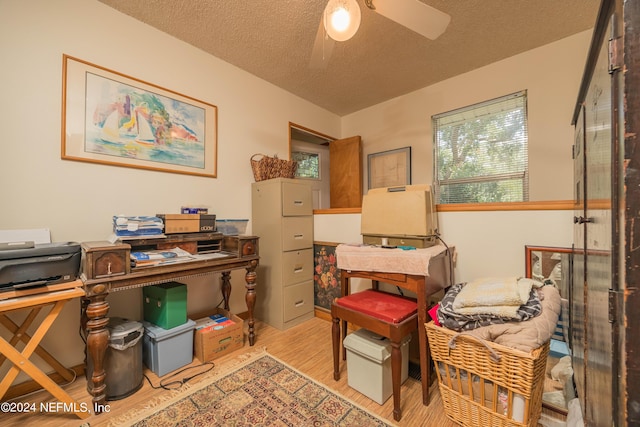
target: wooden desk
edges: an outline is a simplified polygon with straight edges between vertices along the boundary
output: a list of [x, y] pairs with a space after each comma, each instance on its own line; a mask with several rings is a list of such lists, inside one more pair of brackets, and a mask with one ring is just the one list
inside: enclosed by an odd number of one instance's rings
[[[21, 370], [61, 402], [65, 403], [71, 408], [76, 408], [75, 414], [80, 418], [86, 418], [91, 414], [87, 411], [82, 411], [82, 405], [75, 401], [57, 384], [45, 373], [29, 360], [35, 352], [67, 380], [73, 379], [66, 368], [59, 363], [53, 356], [40, 346], [41, 341], [61, 311], [66, 302], [84, 295], [80, 281], [66, 283], [66, 286], [75, 286], [69, 289], [33, 294], [0, 300], [0, 322], [15, 335], [8, 341], [0, 337], [0, 366], [7, 359], [13, 364], [0, 383], [0, 400], [4, 397], [12, 383]], [[53, 306], [32, 335], [27, 334], [27, 330], [39, 313], [41, 309], [49, 305]], [[18, 325], [8, 318], [5, 313], [24, 309], [30, 309], [30, 313], [22, 323]], [[14, 347], [19, 341], [24, 341], [25, 345], [21, 353]]]
[[[451, 274], [449, 258], [453, 249], [444, 250], [437, 256], [433, 256], [430, 261], [429, 272], [436, 266], [441, 270], [441, 275], [411, 274], [395, 272], [373, 271], [383, 267], [379, 264], [372, 266], [370, 270], [351, 270], [347, 268], [341, 267], [340, 253], [338, 251], [338, 266], [341, 270], [341, 293], [343, 297], [350, 293], [350, 279], [355, 278], [369, 279], [373, 281], [373, 286], [377, 287], [379, 282], [388, 283], [412, 292], [417, 295], [418, 315], [418, 327], [420, 362], [423, 402], [424, 406], [429, 404], [429, 388], [431, 376], [430, 361], [430, 351], [424, 326], [428, 318], [428, 298], [450, 284], [449, 278]], [[359, 265], [357, 257], [352, 265]], [[399, 251], [397, 256], [404, 256]], [[348, 266], [350, 261], [346, 261]]]
[[[87, 335], [87, 357], [91, 357], [94, 369], [91, 380], [87, 382], [87, 390], [93, 397], [94, 407], [98, 408], [103, 407], [106, 400], [105, 389], [106, 389], [104, 363], [104, 356], [109, 343], [108, 316], [109, 304], [106, 300], [107, 295], [112, 292], [136, 288], [215, 273], [221, 273], [221, 287], [224, 300], [224, 308], [229, 311], [229, 298], [231, 291], [230, 275], [232, 270], [245, 269], [246, 302], [248, 311], [248, 338], [251, 346], [255, 344], [254, 316], [256, 275], [255, 270], [259, 262], [258, 245], [258, 236], [225, 236], [220, 243], [221, 252], [225, 257], [133, 269], [128, 274], [96, 279], [88, 279], [82, 275], [86, 294], [82, 303], [82, 326]], [[162, 244], [163, 240], [141, 239], [146, 244]], [[218, 239], [219, 233], [211, 233], [212, 238]]]

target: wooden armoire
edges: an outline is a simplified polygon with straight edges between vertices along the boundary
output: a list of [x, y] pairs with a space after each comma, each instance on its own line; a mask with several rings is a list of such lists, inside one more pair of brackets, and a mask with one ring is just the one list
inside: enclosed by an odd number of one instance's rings
[[640, 0], [602, 0], [573, 117], [575, 129], [575, 143], [573, 148], [575, 205], [574, 226], [574, 245], [570, 293], [571, 306], [570, 310], [571, 346], [576, 391], [580, 402], [585, 425], [591, 427], [629, 426], [640, 425], [640, 119]]

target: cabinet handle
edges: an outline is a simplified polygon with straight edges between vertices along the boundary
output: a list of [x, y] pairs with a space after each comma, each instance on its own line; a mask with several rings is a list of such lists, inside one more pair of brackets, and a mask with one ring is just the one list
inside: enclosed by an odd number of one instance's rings
[[295, 234], [294, 237], [294, 239], [302, 239], [304, 235], [302, 234]]
[[299, 200], [295, 200], [293, 203], [295, 204], [293, 205], [301, 206], [303, 205], [303, 201]]
[[293, 304], [297, 307], [299, 307], [303, 305], [304, 304], [304, 300], [301, 300], [296, 302]]
[[580, 216], [579, 217], [575, 216], [574, 217], [573, 222], [579, 224], [587, 223], [591, 223], [593, 222], [593, 218], [587, 218]]
[[295, 267], [294, 268], [294, 273], [298, 273], [303, 271], [303, 267], [301, 266], [297, 266]]

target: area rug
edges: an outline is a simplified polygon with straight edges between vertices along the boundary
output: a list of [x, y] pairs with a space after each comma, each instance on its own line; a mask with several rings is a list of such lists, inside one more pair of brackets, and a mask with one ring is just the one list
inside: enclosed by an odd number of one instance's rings
[[212, 375], [191, 386], [184, 386], [181, 390], [165, 395], [138, 411], [126, 414], [111, 421], [111, 425], [144, 426], [334, 426], [388, 426], [392, 424], [368, 412], [360, 406], [337, 394], [264, 351], [260, 350], [242, 356], [236, 360], [214, 368]]

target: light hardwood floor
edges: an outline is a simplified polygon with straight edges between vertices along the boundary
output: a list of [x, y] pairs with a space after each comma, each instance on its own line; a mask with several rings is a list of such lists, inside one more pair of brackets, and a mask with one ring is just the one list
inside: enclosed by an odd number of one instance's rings
[[[334, 381], [333, 376], [331, 340], [331, 322], [317, 317], [286, 331], [281, 331], [261, 322], [256, 323], [257, 340], [254, 347], [250, 347], [246, 339], [243, 348], [214, 361], [218, 366], [239, 355], [260, 348], [266, 348], [267, 352], [331, 389], [355, 402], [370, 411], [393, 423], [393, 399], [387, 400], [384, 405], [380, 405], [348, 386], [346, 362], [341, 363], [341, 381]], [[168, 392], [161, 389], [154, 390], [145, 379], [143, 387], [130, 397], [121, 400], [108, 402], [111, 412], [91, 416], [83, 421], [73, 415], [49, 413], [43, 414], [0, 414], [0, 426], [27, 426], [52, 427], [69, 426], [77, 427], [86, 422], [92, 427], [105, 426], [109, 424], [109, 420], [144, 404], [154, 398]], [[436, 381], [430, 389], [431, 402], [429, 406], [422, 405], [421, 388], [420, 382], [410, 378], [402, 386], [402, 405], [403, 417], [397, 426], [455, 427], [454, 423], [445, 416]], [[90, 406], [91, 399], [86, 389], [86, 380], [82, 377], [64, 388], [73, 398]], [[29, 402], [54, 401], [51, 395], [43, 391], [29, 396], [16, 399], [16, 401]], [[160, 379], [145, 368], [145, 373], [156, 386]], [[198, 365], [199, 361], [195, 358], [193, 365]]]
[[[364, 407], [371, 412], [392, 422], [393, 399], [387, 400], [384, 405], [379, 405], [348, 386], [347, 381], [346, 363], [341, 364], [342, 373], [340, 381], [336, 382], [333, 377], [330, 322], [316, 317], [300, 325], [283, 332], [261, 322], [256, 323], [257, 340], [254, 347], [250, 347], [246, 339], [243, 348], [214, 361], [218, 366], [239, 355], [262, 347], [266, 348], [267, 352], [331, 389]], [[108, 402], [111, 412], [91, 416], [83, 421], [73, 415], [49, 413], [45, 414], [0, 414], [0, 425], [5, 426], [27, 426], [36, 425], [40, 427], [79, 426], [86, 421], [93, 427], [107, 426], [111, 418], [122, 414], [147, 402], [155, 397], [168, 392], [161, 389], [153, 390], [145, 379], [143, 387], [130, 397], [121, 400]], [[431, 402], [429, 406], [422, 406], [420, 382], [409, 378], [402, 387], [402, 404], [403, 416], [398, 426], [428, 426], [449, 427], [456, 426], [444, 414], [436, 383], [431, 387]], [[86, 389], [86, 380], [82, 377], [64, 388], [73, 398], [90, 406], [91, 399]], [[54, 401], [51, 395], [45, 392], [40, 392], [35, 394], [14, 400], [38, 404], [42, 401]], [[145, 368], [145, 373], [156, 386], [159, 381], [157, 376]], [[200, 363], [194, 358], [194, 365]]]

